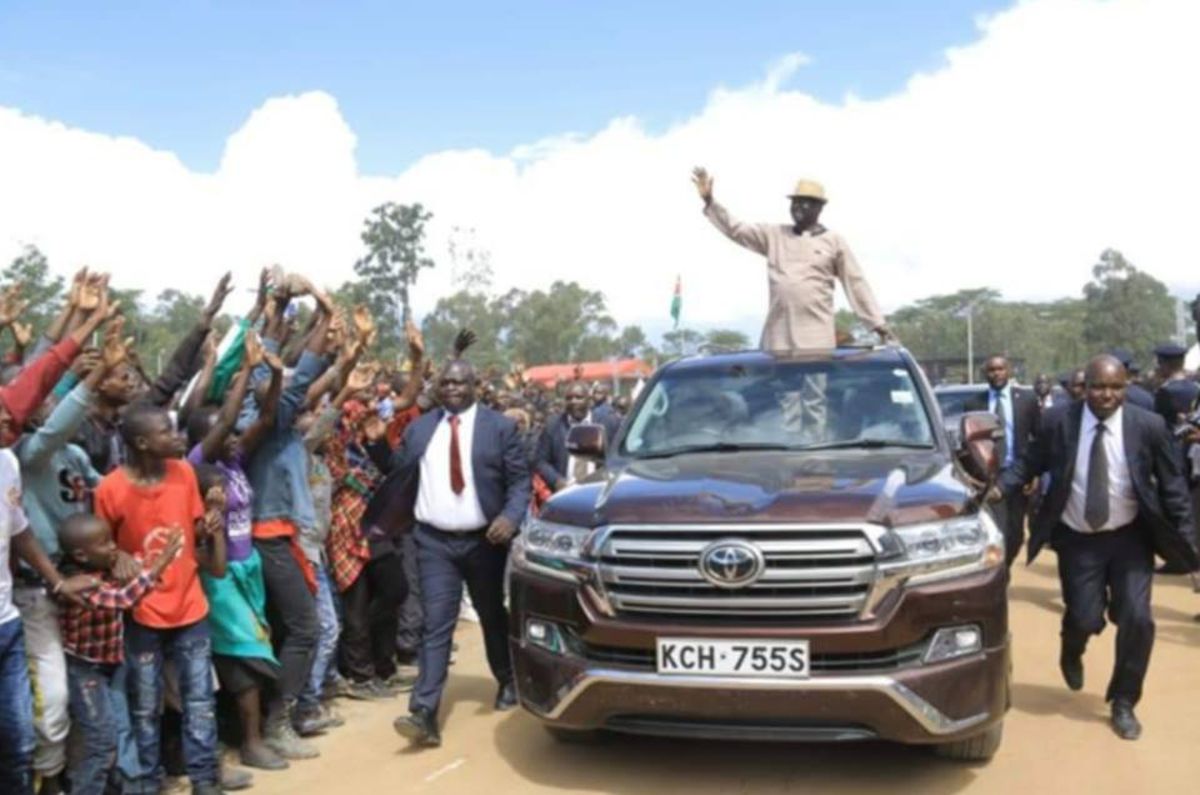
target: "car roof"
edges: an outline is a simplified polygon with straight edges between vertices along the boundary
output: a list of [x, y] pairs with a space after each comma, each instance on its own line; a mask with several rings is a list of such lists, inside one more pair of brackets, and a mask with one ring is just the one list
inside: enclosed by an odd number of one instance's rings
[[895, 346], [843, 347], [831, 350], [775, 352], [759, 350], [714, 353], [683, 358], [666, 365], [672, 370], [704, 370], [714, 368], [722, 368], [739, 364], [746, 365], [757, 365], [775, 363], [802, 362], [808, 363], [838, 361], [849, 361], [878, 362], [902, 365], [908, 362], [907, 351]]
[[953, 385], [941, 385], [934, 387], [934, 394], [970, 393], [987, 391], [987, 384], [955, 384]]

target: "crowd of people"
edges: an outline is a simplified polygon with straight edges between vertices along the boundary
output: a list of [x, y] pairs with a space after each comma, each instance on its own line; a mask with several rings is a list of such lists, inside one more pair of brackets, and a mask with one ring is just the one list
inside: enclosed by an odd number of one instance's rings
[[[309, 738], [342, 725], [334, 699], [388, 699], [415, 688], [411, 715], [435, 714], [450, 657], [452, 628], [462, 608], [481, 620], [498, 686], [497, 708], [515, 706], [501, 596], [505, 546], [528, 507], [591, 472], [565, 450], [565, 429], [578, 422], [597, 422], [614, 431], [629, 403], [611, 399], [608, 384], [526, 384], [519, 371], [480, 379], [462, 358], [474, 335], [460, 333], [451, 361], [436, 369], [415, 326], [406, 326], [407, 362], [392, 369], [366, 359], [377, 332], [365, 307], [339, 307], [304, 277], [264, 269], [253, 309], [219, 340], [215, 324], [232, 287], [228, 273], [156, 379], [146, 376], [106, 275], [79, 271], [61, 310], [35, 345], [23, 323], [20, 284], [0, 295], [0, 326], [11, 330], [15, 341], [0, 388], [0, 485], [6, 498], [0, 518], [0, 574], [0, 793], [153, 793], [183, 774], [196, 794], [249, 786], [248, 768], [275, 770], [319, 755]], [[416, 451], [444, 428], [438, 406], [479, 413], [478, 425], [454, 425], [454, 454], [434, 465]], [[485, 444], [500, 456], [499, 508], [490, 493]], [[308, 326], [298, 328], [288, 305], [303, 301], [314, 306]], [[447, 537], [430, 553], [429, 525]], [[477, 607], [461, 597], [465, 582]], [[423, 478], [412, 469], [437, 466]]]
[[[441, 743], [437, 714], [453, 656], [453, 629], [464, 611], [480, 622], [499, 711], [516, 706], [503, 585], [507, 548], [527, 511], [595, 471], [595, 462], [570, 454], [567, 431], [580, 422], [601, 425], [612, 439], [630, 406], [605, 385], [566, 380], [545, 388], [513, 372], [477, 374], [463, 356], [475, 337], [460, 332], [449, 360], [435, 367], [415, 326], [406, 324], [407, 361], [398, 369], [368, 360], [377, 329], [366, 307], [339, 307], [302, 275], [264, 269], [253, 309], [219, 340], [214, 326], [232, 287], [228, 273], [157, 377], [147, 377], [105, 274], [78, 272], [62, 309], [35, 342], [22, 317], [20, 284], [0, 294], [0, 325], [14, 337], [0, 387], [0, 559], [13, 565], [0, 567], [0, 793], [159, 793], [170, 774], [185, 776], [195, 794], [249, 787], [249, 768], [276, 770], [319, 755], [309, 738], [342, 725], [335, 699], [388, 699], [412, 691], [396, 731], [421, 746]], [[1007, 536], [1010, 565], [1023, 543], [1031, 499], [1030, 554], [1049, 542], [1057, 549], [1065, 603], [1061, 668], [1071, 689], [1082, 687], [1084, 647], [1109, 616], [1118, 627], [1117, 664], [1109, 690], [1115, 731], [1130, 740], [1142, 731], [1134, 715], [1153, 640], [1149, 582], [1155, 553], [1178, 573], [1198, 570], [1189, 487], [1200, 471], [1199, 386], [1183, 373], [1181, 349], [1163, 348], [1156, 395], [1129, 385], [1129, 357], [1104, 355], [1064, 378], [1061, 402], [1044, 376], [1031, 395], [1013, 387], [1008, 360], [994, 356], [985, 367], [990, 387], [972, 408], [994, 412], [1005, 431], [997, 454], [1002, 468], [991, 506]], [[835, 344], [832, 301], [839, 280], [862, 321], [886, 343], [896, 342], [846, 241], [820, 224], [825, 189], [803, 179], [789, 198], [793, 224], [742, 224], [713, 199], [713, 178], [699, 168], [692, 175], [709, 220], [727, 237], [767, 257], [771, 302], [760, 345], [764, 350], [828, 349]], [[824, 421], [825, 382], [814, 377], [787, 409], [815, 427]], [[310, 321], [298, 328], [290, 305], [312, 301]]]

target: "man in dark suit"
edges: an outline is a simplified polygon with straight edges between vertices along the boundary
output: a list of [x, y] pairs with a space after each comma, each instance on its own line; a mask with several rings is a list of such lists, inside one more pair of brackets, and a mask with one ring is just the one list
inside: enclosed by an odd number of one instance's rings
[[[985, 362], [984, 369], [989, 388], [985, 393], [970, 398], [963, 403], [965, 411], [987, 411], [997, 415], [1004, 433], [999, 452], [1002, 473], [1008, 470], [1024, 453], [1036, 435], [1040, 424], [1041, 412], [1037, 398], [1025, 390], [1017, 389], [1012, 385], [1010, 364], [1004, 356], [994, 355]], [[1029, 489], [1017, 490], [991, 506], [992, 512], [1005, 537], [1007, 564], [1011, 567], [1024, 541], [1024, 529], [1029, 497], [1037, 487], [1031, 483]]]
[[[1162, 417], [1179, 445], [1191, 494], [1194, 516], [1200, 511], [1200, 489], [1196, 489], [1196, 473], [1192, 461], [1191, 449], [1200, 433], [1194, 428], [1189, 427], [1186, 420], [1200, 400], [1200, 385], [1188, 378], [1184, 370], [1186, 350], [1183, 346], [1171, 343], [1160, 345], [1154, 350], [1158, 367], [1157, 374], [1160, 385], [1154, 394], [1155, 411]], [[1165, 574], [1183, 574], [1187, 572], [1165, 564], [1157, 572]]]
[[419, 675], [410, 699], [410, 713], [394, 721], [397, 732], [421, 745], [440, 745], [437, 715], [448, 672], [453, 634], [465, 583], [481, 622], [489, 666], [500, 685], [494, 706], [499, 710], [511, 709], [517, 703], [507, 639], [509, 618], [504, 604], [503, 583], [509, 543], [524, 516], [530, 499], [530, 477], [526, 455], [515, 421], [476, 403], [477, 381], [473, 367], [459, 359], [446, 364], [436, 381], [441, 408], [419, 417], [406, 429], [391, 472], [363, 516], [367, 533], [396, 533], [411, 525], [415, 534], [425, 635], [419, 653]]
[[537, 451], [535, 469], [549, 487], [556, 492], [578, 481], [592, 473], [594, 466], [590, 461], [570, 457], [566, 444], [567, 434], [573, 425], [595, 423], [605, 428], [606, 442], [611, 442], [619, 429], [621, 420], [611, 409], [606, 416], [598, 417], [590, 408], [590, 398], [587, 387], [583, 382], [576, 381], [569, 384], [564, 391], [564, 411], [550, 420], [539, 438]]
[[1105, 699], [1111, 703], [1111, 725], [1120, 738], [1138, 739], [1142, 730], [1133, 710], [1141, 695], [1156, 630], [1150, 609], [1154, 554], [1191, 572], [1200, 568], [1195, 543], [1191, 506], [1177, 448], [1160, 417], [1126, 402], [1126, 372], [1117, 358], [1103, 354], [1088, 364], [1085, 401], [1049, 413], [1034, 445], [1000, 480], [1003, 494], [1019, 493], [1028, 481], [1049, 471], [1052, 485], [1032, 526], [1029, 551], [1030, 562], [1048, 541], [1057, 552], [1060, 581], [1066, 610], [1062, 621], [1060, 667], [1068, 687], [1078, 691], [1084, 684], [1082, 657], [1089, 637], [1103, 630], [1106, 612], [1117, 627], [1116, 661]]

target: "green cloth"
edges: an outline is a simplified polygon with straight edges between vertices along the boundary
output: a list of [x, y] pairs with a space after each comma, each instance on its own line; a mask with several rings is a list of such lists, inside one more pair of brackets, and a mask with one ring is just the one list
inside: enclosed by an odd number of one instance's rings
[[215, 367], [213, 376], [208, 393], [205, 397], [206, 401], [220, 403], [241, 366], [245, 351], [245, 338], [250, 322], [244, 318], [239, 322], [229, 345], [221, 355]]
[[227, 563], [225, 576], [217, 579], [201, 572], [202, 584], [210, 606], [208, 619], [213, 653], [232, 657], [264, 659], [278, 665], [272, 649], [265, 611], [266, 598], [261, 559], [256, 549], [244, 560]]

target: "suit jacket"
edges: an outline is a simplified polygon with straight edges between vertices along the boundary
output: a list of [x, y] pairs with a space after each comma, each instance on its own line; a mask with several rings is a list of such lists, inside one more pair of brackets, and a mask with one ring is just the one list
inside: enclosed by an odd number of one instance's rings
[[[566, 445], [566, 440], [570, 425], [565, 414], [559, 414], [550, 420], [539, 438], [535, 458], [535, 470], [550, 487], [556, 488], [560, 480], [569, 478], [569, 455]], [[599, 416], [593, 415], [592, 422], [605, 428], [606, 444], [611, 443], [620, 427], [621, 419], [616, 413], [611, 411]]]
[[[1136, 529], [1147, 535], [1157, 554], [1169, 563], [1185, 566], [1190, 571], [1200, 567], [1200, 561], [1195, 544], [1191, 502], [1179, 452], [1162, 419], [1156, 414], [1126, 403], [1122, 413], [1122, 430], [1125, 455], [1137, 501]], [[1061, 408], [1051, 409], [1045, 416], [1037, 439], [1001, 478], [1001, 487], [1006, 494], [1021, 488], [1028, 481], [1048, 471], [1051, 476], [1051, 485], [1032, 524], [1028, 556], [1030, 563], [1050, 539], [1066, 508], [1070, 494], [1078, 449], [1084, 401], [1079, 401]]]
[[[515, 422], [499, 413], [477, 404], [470, 457], [476, 494], [487, 523], [502, 515], [519, 527], [530, 501], [531, 483], [526, 451]], [[369, 537], [376, 535], [394, 536], [411, 528], [415, 522], [415, 506], [420, 484], [420, 463], [439, 423], [444, 419], [446, 412], [438, 408], [414, 420], [405, 431], [400, 445], [393, 455], [388, 475], [372, 497], [363, 518], [363, 526]]]
[[[1019, 389], [1014, 386], [1011, 390], [1013, 433], [1014, 438], [1007, 441], [1013, 455], [1014, 464], [1019, 460], [1036, 437], [1042, 420], [1043, 411], [1037, 398], [1031, 391]], [[990, 386], [987, 391], [969, 398], [964, 402], [964, 411], [989, 411]]]

